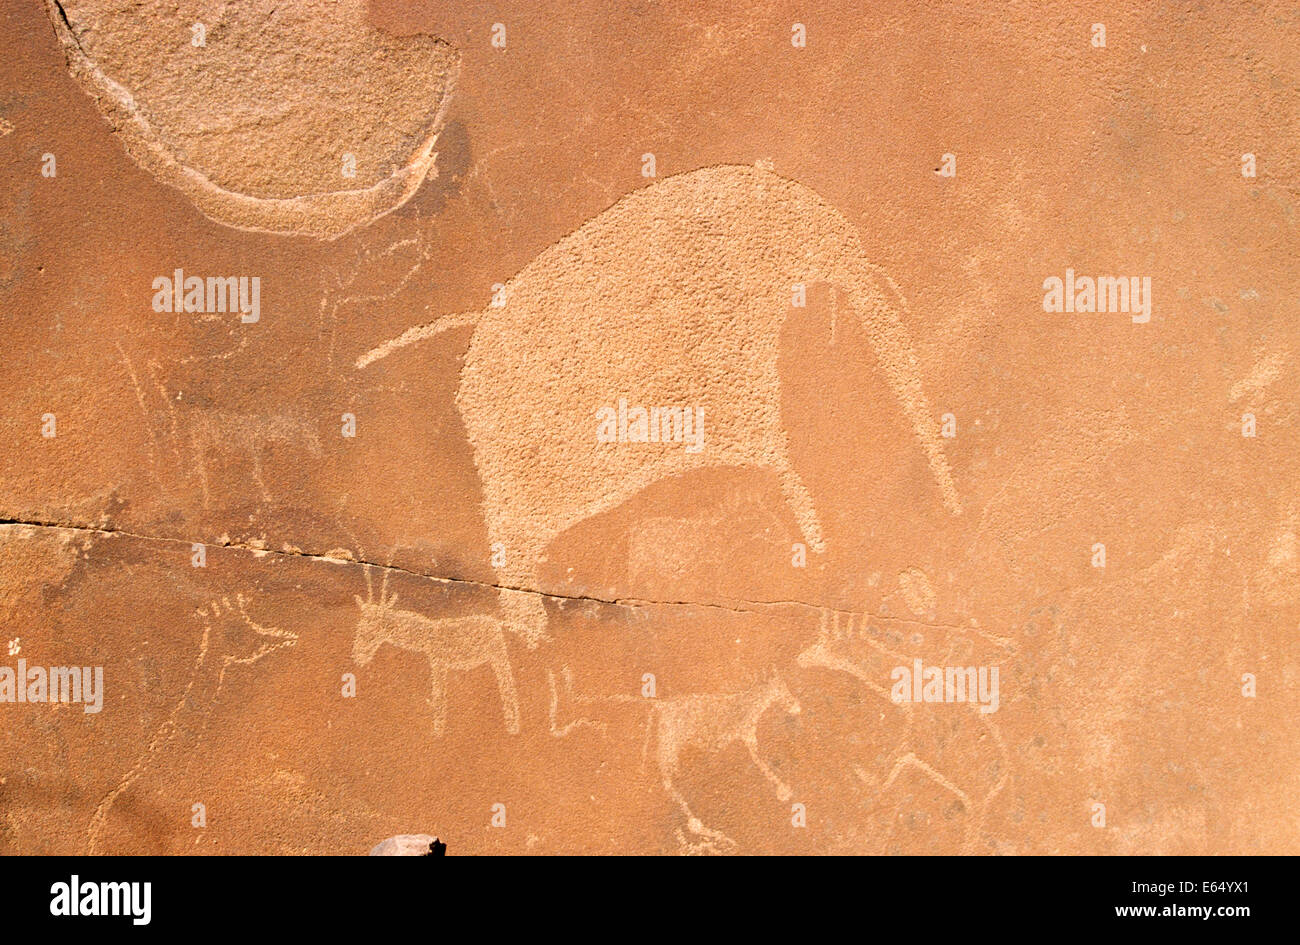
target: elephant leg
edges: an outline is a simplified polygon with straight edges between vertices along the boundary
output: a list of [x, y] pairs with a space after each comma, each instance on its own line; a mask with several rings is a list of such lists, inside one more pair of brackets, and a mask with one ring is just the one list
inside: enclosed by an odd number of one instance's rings
[[821, 553], [825, 552], [825, 542], [820, 521], [811, 496], [798, 474], [789, 463], [786, 458], [776, 467], [775, 471], [779, 479], [783, 496], [793, 512], [803, 537], [814, 552]]
[[532, 543], [512, 542], [510, 538], [490, 531], [493, 547], [504, 547], [505, 560], [502, 566], [497, 568], [500, 609], [506, 629], [519, 635], [531, 649], [543, 642], [549, 642], [544, 596], [538, 589], [537, 564], [543, 549]]
[[756, 735], [751, 733], [742, 740], [745, 745], [753, 763], [757, 766], [766, 779], [776, 788], [776, 793], [779, 800], [784, 801], [790, 800], [792, 793], [791, 789], [771, 768], [759, 755]]
[[513, 678], [512, 670], [503, 640], [498, 640], [499, 646], [490, 662], [496, 678], [507, 731], [511, 734], [518, 734], [520, 730], [520, 717], [519, 702]]

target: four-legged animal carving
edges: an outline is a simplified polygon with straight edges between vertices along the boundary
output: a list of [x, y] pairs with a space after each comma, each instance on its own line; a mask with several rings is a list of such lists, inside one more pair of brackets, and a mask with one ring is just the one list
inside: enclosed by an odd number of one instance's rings
[[272, 502], [272, 496], [263, 478], [262, 463], [262, 450], [269, 445], [278, 443], [288, 447], [304, 449], [315, 459], [322, 458], [322, 448], [317, 432], [311, 424], [292, 416], [278, 415], [264, 417], [215, 411], [196, 411], [191, 415], [189, 435], [191, 449], [201, 484], [205, 507], [210, 503], [211, 497], [206, 464], [210, 452], [225, 450], [245, 455], [251, 466], [252, 477], [259, 489], [263, 502]]
[[382, 583], [378, 601], [374, 599], [369, 569], [366, 565], [367, 599], [354, 597], [361, 610], [354, 640], [353, 658], [360, 665], [367, 665], [384, 642], [426, 655], [430, 664], [431, 682], [431, 702], [434, 712], [434, 732], [439, 737], [444, 733], [446, 714], [446, 678], [449, 670], [468, 670], [489, 664], [496, 676], [507, 730], [513, 735], [520, 731], [519, 703], [500, 620], [482, 615], [430, 618], [415, 612], [396, 609], [397, 595], [387, 596], [388, 571]]
[[733, 534], [773, 536], [788, 541], [789, 533], [780, 517], [762, 498], [747, 492], [729, 492], [716, 509], [690, 517], [652, 517], [641, 520], [630, 528], [628, 539], [628, 577], [632, 587], [639, 588], [655, 578], [682, 580], [694, 570], [724, 572], [732, 562], [733, 552], [729, 546], [715, 545], [701, 552], [697, 539], [699, 535], [714, 536], [723, 527], [733, 529]]
[[[870, 263], [855, 228], [811, 190], [763, 169], [716, 166], [674, 177], [630, 195], [541, 254], [508, 282], [499, 304], [416, 327], [356, 358], [359, 369], [450, 328], [474, 328], [456, 396], [482, 487], [482, 510], [490, 544], [506, 551], [498, 571], [504, 624], [532, 647], [548, 639], [540, 568], [551, 542], [578, 523], [618, 507], [653, 484], [703, 468], [759, 469], [773, 472], [802, 538], [815, 553], [827, 545], [812, 495], [797, 472], [781, 410], [780, 341], [793, 284], [822, 281], [843, 292], [876, 354], [876, 364], [895, 396], [883, 416], [900, 429], [900, 453], [919, 448], [933, 473], [935, 497], [954, 514], [961, 508], [905, 324], [906, 304], [888, 276]], [[426, 654], [430, 663], [436, 733], [445, 727], [447, 672], [490, 665], [496, 675], [508, 731], [519, 731], [519, 707], [501, 621], [481, 616], [436, 619], [398, 609], [386, 594], [387, 577], [378, 599], [361, 600], [353, 657], [365, 665], [384, 642]], [[783, 801], [792, 793], [757, 752], [757, 725], [774, 704], [795, 715], [800, 706], [774, 672], [749, 689], [733, 694], [684, 696], [653, 705], [647, 735], [657, 737], [656, 757], [664, 787], [683, 810], [691, 833], [710, 836], [674, 784], [681, 754], [688, 746], [714, 752], [740, 742]], [[628, 448], [598, 439], [592, 410], [625, 396], [638, 403], [693, 407], [707, 424], [707, 441], [696, 451], [665, 442]], [[825, 640], [803, 655], [803, 665], [847, 668]], [[646, 568], [649, 549], [671, 528], [662, 521], [648, 526], [633, 568]], [[258, 441], [236, 424], [237, 436], [221, 440], [249, 450], [259, 482]], [[194, 449], [204, 455], [213, 436], [201, 431]]]
[[745, 746], [752, 760], [767, 780], [776, 787], [777, 797], [783, 801], [791, 799], [792, 791], [758, 755], [757, 728], [761, 717], [775, 704], [791, 715], [800, 714], [800, 706], [779, 675], [774, 671], [750, 688], [733, 694], [707, 694], [682, 696], [658, 702], [652, 705], [644, 751], [648, 752], [651, 736], [657, 738], [656, 759], [665, 790], [681, 808], [693, 833], [719, 840], [726, 839], [723, 835], [706, 827], [693, 813], [675, 783], [681, 752], [689, 746], [708, 751], [719, 751], [739, 742]]

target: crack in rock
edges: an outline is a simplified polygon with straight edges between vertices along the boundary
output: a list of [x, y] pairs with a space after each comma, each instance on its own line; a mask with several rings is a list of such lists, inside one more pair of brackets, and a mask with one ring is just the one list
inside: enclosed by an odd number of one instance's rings
[[819, 613], [863, 616], [883, 622], [903, 624], [951, 631], [985, 633], [978, 628], [953, 624], [933, 623], [793, 599], [773, 600], [734, 600], [724, 604], [716, 601], [670, 600], [629, 597], [606, 598], [589, 595], [566, 594], [516, 586], [429, 574], [389, 563], [379, 563], [356, 557], [345, 558], [327, 554], [259, 547], [249, 542], [229, 541], [196, 542], [184, 539], [139, 534], [110, 526], [95, 526], [82, 523], [48, 521], [5, 517], [0, 519], [0, 527], [64, 530], [104, 536], [189, 546], [195, 544], [247, 552], [259, 557], [299, 558], [333, 564], [354, 565], [397, 573], [445, 584], [453, 584], [534, 596], [560, 601], [584, 602], [636, 609], [646, 607], [694, 607], [719, 610], [737, 614], [759, 614], [764, 609], [783, 607], [799, 608]]

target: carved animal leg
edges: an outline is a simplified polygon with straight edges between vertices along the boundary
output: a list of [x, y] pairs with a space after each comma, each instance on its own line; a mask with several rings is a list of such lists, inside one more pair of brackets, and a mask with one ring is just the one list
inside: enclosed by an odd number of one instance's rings
[[662, 771], [665, 790], [681, 809], [686, 817], [688, 829], [694, 834], [717, 841], [726, 841], [730, 839], [720, 832], [707, 827], [693, 814], [686, 801], [674, 784], [670, 775]]
[[802, 480], [787, 460], [783, 460], [776, 468], [783, 496], [792, 509], [804, 539], [815, 552], [822, 554], [825, 550], [825, 543], [820, 521], [811, 496]]
[[431, 660], [430, 664], [431, 682], [431, 704], [434, 715], [434, 732], [436, 737], [442, 737], [445, 730], [446, 712], [446, 683], [447, 671], [445, 667]]
[[[553, 671], [547, 670], [550, 701], [548, 713], [551, 733], [556, 737], [566, 737], [577, 729], [586, 726], [604, 733], [608, 730], [607, 724], [602, 721], [579, 717], [561, 727], [558, 722], [559, 702], [559, 694]], [[574, 697], [570, 670], [566, 666], [563, 671], [566, 697], [571, 701], [577, 703], [582, 701]], [[645, 764], [645, 754], [643, 749], [642, 768]]]
[[674, 779], [679, 751], [679, 746], [670, 732], [665, 732], [664, 722], [660, 718], [655, 726], [658, 743], [657, 750], [658, 766], [665, 791], [681, 809], [686, 818], [688, 829], [694, 834], [717, 841], [725, 841], [729, 839], [724, 834], [706, 827], [700, 819], [694, 815], [684, 797], [674, 784]]
[[511, 734], [518, 734], [520, 730], [520, 722], [519, 705], [510, 663], [503, 642], [500, 642], [500, 653], [495, 654], [490, 662], [496, 678], [503, 709], [503, 713], [507, 730]]
[[891, 786], [905, 766], [911, 766], [920, 770], [936, 783], [956, 796], [962, 804], [964, 811], [968, 813], [973, 810], [970, 799], [964, 792], [930, 765], [919, 758], [911, 751], [898, 759], [883, 785], [883, 789], [887, 789]]
[[790, 800], [792, 791], [761, 758], [758, 753], [757, 739], [755, 735], [750, 735], [743, 739], [753, 762], [770, 782], [775, 786], [778, 799], [784, 802]]
[[258, 485], [264, 502], [271, 503], [272, 497], [263, 478], [260, 453], [256, 446], [250, 446], [249, 450], [252, 460], [252, 468], [255, 481]]

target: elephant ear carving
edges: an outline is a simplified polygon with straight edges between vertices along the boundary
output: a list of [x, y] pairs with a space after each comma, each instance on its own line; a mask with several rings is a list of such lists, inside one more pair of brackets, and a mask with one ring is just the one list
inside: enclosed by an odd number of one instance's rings
[[160, 181], [183, 192], [209, 219], [236, 228], [333, 239], [404, 204], [435, 169], [437, 137], [458, 71], [459, 56], [449, 44], [427, 35], [394, 37], [368, 25], [365, 0], [295, 0], [294, 4], [254, 0], [217, 6], [193, 0], [46, 0], [47, 12], [73, 76], [94, 101], [133, 160]]

